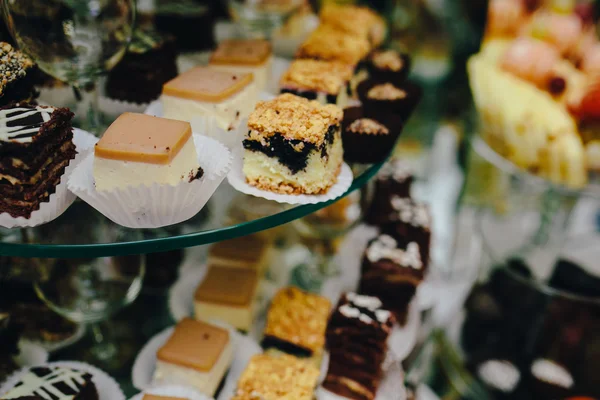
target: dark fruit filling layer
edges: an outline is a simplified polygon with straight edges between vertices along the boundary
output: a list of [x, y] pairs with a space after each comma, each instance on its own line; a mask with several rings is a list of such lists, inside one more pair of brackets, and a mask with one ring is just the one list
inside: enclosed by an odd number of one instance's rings
[[299, 140], [288, 140], [282, 135], [278, 133], [268, 138], [264, 138], [267, 144], [263, 145], [260, 141], [246, 139], [243, 142], [244, 149], [248, 150], [261, 152], [269, 157], [276, 157], [281, 165], [285, 165], [294, 174], [295, 174], [305, 169], [308, 163], [308, 159], [312, 151], [320, 151], [323, 158], [328, 157], [328, 147], [334, 143], [335, 139], [335, 134], [339, 129], [339, 125], [331, 125], [328, 129], [323, 142], [320, 146]]

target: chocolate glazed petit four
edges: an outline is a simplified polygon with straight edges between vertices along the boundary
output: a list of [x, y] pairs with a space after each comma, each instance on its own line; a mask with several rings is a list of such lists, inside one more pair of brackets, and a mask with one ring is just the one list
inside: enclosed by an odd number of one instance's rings
[[360, 400], [373, 400], [375, 396], [383, 375], [382, 367], [387, 354], [387, 341], [392, 329], [395, 319], [391, 312], [383, 308], [382, 302], [376, 297], [347, 293], [340, 300], [328, 323], [326, 336], [330, 357], [329, 366], [323, 387], [332, 392], [351, 399]]
[[54, 193], [66, 168], [76, 155], [71, 122], [74, 114], [67, 109], [39, 106], [10, 107], [0, 109], [0, 183], [0, 212], [5, 212], [14, 217], [30, 218], [32, 212], [39, 209], [41, 203], [49, 201], [50, 195]]
[[389, 115], [396, 115], [405, 120], [410, 116], [420, 101], [422, 94], [421, 88], [417, 85], [407, 81], [399, 85], [394, 83], [369, 79], [360, 83], [357, 88], [358, 97], [363, 105], [366, 115], [375, 119], [384, 118]]
[[359, 106], [344, 108], [344, 117], [342, 123], [342, 136], [344, 147], [344, 158], [347, 162], [354, 163], [372, 163], [381, 162], [385, 160], [392, 150], [402, 130], [403, 124], [401, 118], [394, 114], [390, 114], [377, 120], [365, 116], [363, 108]]

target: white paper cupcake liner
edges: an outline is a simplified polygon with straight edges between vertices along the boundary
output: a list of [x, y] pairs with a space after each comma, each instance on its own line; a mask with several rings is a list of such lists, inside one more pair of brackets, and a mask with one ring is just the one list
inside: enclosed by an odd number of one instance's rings
[[197, 132], [212, 138], [224, 144], [228, 149], [233, 150], [240, 147], [244, 138], [246, 131], [246, 120], [243, 120], [237, 128], [229, 130], [223, 129], [219, 127], [216, 118], [209, 116], [200, 116], [192, 119], [190, 123], [194, 132]]
[[40, 94], [37, 100], [40, 104], [45, 104], [57, 107], [67, 107], [71, 106], [77, 102], [72, 87], [68, 86], [61, 86], [63, 87], [49, 88], [43, 87], [39, 88]]
[[21, 339], [19, 342], [19, 353], [14, 359], [17, 365], [21, 367], [33, 366], [43, 364], [47, 362], [49, 355], [47, 350], [38, 343], [27, 340]]
[[74, 127], [74, 136], [73, 141], [76, 147], [78, 154], [69, 164], [65, 169], [64, 173], [54, 193], [49, 197], [49, 201], [41, 203], [39, 209], [33, 212], [29, 218], [19, 217], [16, 218], [7, 213], [0, 213], [0, 226], [7, 228], [24, 227], [34, 227], [52, 221], [61, 215], [75, 200], [76, 196], [68, 190], [68, 180], [85, 154], [96, 143], [98, 139], [92, 134]]
[[142, 400], [145, 394], [160, 396], [174, 397], [179, 398], [190, 400], [211, 400], [211, 398], [192, 389], [188, 387], [173, 385], [167, 385], [163, 386], [158, 386], [144, 391], [131, 398], [130, 400]]
[[[91, 374], [98, 393], [98, 400], [125, 400], [125, 396], [116, 381], [102, 370], [85, 363], [70, 361], [62, 361], [38, 365], [41, 366], [58, 366], [87, 372]], [[0, 387], [0, 396], [6, 393], [13, 388], [20, 378], [29, 368], [25, 368], [10, 376]]]
[[144, 113], [148, 107], [150, 103], [144, 103], [140, 104], [136, 103], [113, 99], [106, 96], [99, 96], [98, 103], [98, 107], [100, 111], [111, 116], [118, 116], [126, 112], [140, 113]]
[[155, 228], [171, 225], [185, 221], [196, 215], [204, 206], [227, 174], [231, 163], [231, 154], [223, 145], [212, 139], [194, 133], [194, 140], [200, 164], [204, 171], [204, 176], [192, 182], [183, 182], [177, 185], [155, 184], [151, 186], [138, 186], [104, 192], [96, 191], [93, 175], [93, 164], [94, 156], [91, 152], [75, 170], [69, 180], [68, 185], [70, 190], [115, 223], [130, 228]]
[[[153, 376], [157, 360], [155, 355], [158, 351], [167, 341], [174, 331], [174, 327], [169, 327], [156, 335], [150, 340], [138, 354], [133, 366], [132, 373], [132, 382], [134, 387], [142, 391], [158, 386], [153, 383]], [[251, 356], [262, 351], [258, 343], [249, 337], [241, 334], [229, 327], [230, 334], [233, 342], [234, 350], [234, 355], [233, 360], [226, 378], [225, 387], [232, 376], [235, 376], [235, 382], [245, 367]], [[222, 323], [218, 325], [226, 327]]]
[[336, 183], [324, 194], [316, 195], [305, 195], [307, 194], [293, 195], [281, 194], [259, 189], [259, 188], [249, 185], [246, 180], [243, 170], [243, 156], [239, 150], [234, 157], [232, 167], [227, 178], [230, 185], [240, 192], [257, 197], [260, 197], [280, 203], [284, 203], [297, 205], [306, 204], [315, 204], [332, 200], [344, 195], [351, 185], [353, 180], [353, 176], [351, 168], [345, 163], [343, 164]]

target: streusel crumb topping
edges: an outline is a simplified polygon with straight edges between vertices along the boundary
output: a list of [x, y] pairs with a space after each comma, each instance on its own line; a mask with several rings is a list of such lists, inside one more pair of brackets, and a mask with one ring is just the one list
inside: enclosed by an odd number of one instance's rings
[[280, 87], [292, 87], [314, 91], [325, 92], [329, 94], [338, 94], [339, 92], [353, 76], [353, 68], [349, 65], [334, 61], [326, 61], [306, 59], [300, 59], [293, 62], [280, 80]]
[[376, 100], [398, 100], [403, 99], [407, 97], [406, 91], [396, 87], [390, 83], [386, 83], [384, 84], [376, 85], [369, 90], [367, 94], [368, 98]]
[[34, 66], [34, 62], [28, 57], [20, 51], [15, 49], [9, 44], [5, 42], [0, 42], [0, 94], [2, 94], [7, 85], [16, 80], [25, 77], [27, 70]]
[[360, 36], [350, 35], [327, 25], [321, 25], [313, 32], [299, 48], [297, 54], [297, 58], [310, 58], [322, 60], [339, 61], [354, 66], [356, 65], [367, 56], [371, 48], [370, 44], [367, 38]]
[[369, 8], [360, 6], [328, 4], [321, 9], [320, 16], [321, 23], [333, 27], [346, 33], [367, 38], [376, 44], [380, 44], [384, 37], [385, 33], [385, 22], [379, 15]]
[[279, 133], [289, 140], [300, 140], [314, 144], [318, 146], [324, 141], [327, 131], [331, 125], [339, 125], [343, 116], [343, 111], [333, 104], [323, 105], [316, 101], [310, 101], [301, 97], [287, 93], [279, 96], [272, 100], [258, 102], [256, 108], [250, 115], [248, 121], [249, 135], [251, 140], [259, 140], [263, 137], [268, 137]]
[[404, 66], [404, 62], [400, 56], [396, 51], [392, 50], [388, 50], [374, 53], [371, 58], [372, 63], [378, 68], [392, 71], [397, 72], [401, 70]]
[[356, 120], [350, 124], [347, 130], [352, 133], [372, 135], [385, 135], [389, 134], [388, 128], [376, 121], [372, 119], [366, 118]]

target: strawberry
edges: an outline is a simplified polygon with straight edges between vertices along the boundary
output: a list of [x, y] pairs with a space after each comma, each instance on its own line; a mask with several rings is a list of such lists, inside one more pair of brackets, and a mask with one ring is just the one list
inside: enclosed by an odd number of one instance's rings
[[590, 90], [585, 94], [578, 108], [577, 113], [582, 119], [600, 119], [600, 81], [592, 86]]

